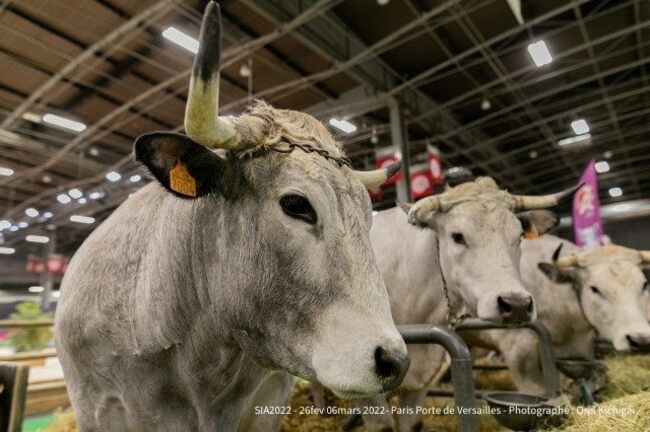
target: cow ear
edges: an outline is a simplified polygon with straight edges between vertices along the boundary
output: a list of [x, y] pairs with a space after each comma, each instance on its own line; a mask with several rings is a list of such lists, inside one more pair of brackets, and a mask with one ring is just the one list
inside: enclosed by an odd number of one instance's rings
[[136, 139], [134, 145], [135, 159], [144, 164], [163, 187], [178, 196], [191, 199], [206, 195], [212, 192], [219, 192], [223, 190], [224, 172], [227, 168], [227, 163], [215, 153], [209, 149], [192, 141], [188, 136], [167, 132], [155, 132], [142, 135]]
[[538, 263], [538, 267], [543, 274], [550, 280], [555, 283], [566, 283], [574, 285], [578, 282], [578, 277], [576, 269], [561, 269], [551, 263], [541, 262]]
[[557, 226], [559, 222], [557, 215], [553, 212], [546, 210], [534, 210], [516, 214], [520, 221], [524, 232], [524, 237], [529, 239], [536, 238], [545, 233], [551, 230]]
[[[417, 227], [423, 228], [427, 227], [430, 228], [435, 229], [435, 212], [432, 212], [426, 221], [421, 221], [417, 218]], [[411, 203], [398, 201], [397, 204], [408, 217], [408, 215], [410, 210], [414, 203]]]

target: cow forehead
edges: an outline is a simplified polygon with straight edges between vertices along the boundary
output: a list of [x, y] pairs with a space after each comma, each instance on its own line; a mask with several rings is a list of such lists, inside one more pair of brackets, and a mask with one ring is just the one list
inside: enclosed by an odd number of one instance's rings
[[581, 267], [588, 267], [601, 263], [628, 262], [636, 266], [638, 266], [641, 262], [641, 258], [638, 251], [628, 248], [611, 244], [607, 244], [596, 249], [584, 251], [578, 254], [578, 262]]
[[602, 261], [593, 264], [587, 268], [591, 281], [597, 284], [599, 289], [609, 290], [613, 293], [617, 293], [629, 288], [635, 292], [644, 281], [644, 276], [637, 263], [624, 260], [616, 260], [614, 261]]
[[473, 232], [484, 235], [487, 233], [500, 233], [509, 236], [519, 236], [521, 232], [521, 225], [508, 205], [501, 200], [492, 200], [482, 197], [480, 200], [473, 199], [460, 202], [447, 211], [445, 219], [450, 227], [461, 229], [467, 232]]

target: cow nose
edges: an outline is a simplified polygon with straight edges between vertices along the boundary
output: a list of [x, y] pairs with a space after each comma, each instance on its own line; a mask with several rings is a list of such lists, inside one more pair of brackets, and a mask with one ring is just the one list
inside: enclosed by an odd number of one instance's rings
[[628, 334], [626, 337], [632, 350], [639, 351], [643, 351], [645, 352], [650, 351], [650, 335], [632, 335]]
[[504, 322], [511, 323], [524, 323], [530, 321], [533, 313], [533, 300], [531, 296], [524, 297], [516, 296], [498, 296], [497, 300], [499, 312]]
[[380, 346], [375, 349], [374, 356], [377, 375], [380, 377], [383, 391], [389, 391], [398, 387], [401, 383], [407, 371], [410, 364], [410, 358], [408, 353], [397, 352], [385, 349]]

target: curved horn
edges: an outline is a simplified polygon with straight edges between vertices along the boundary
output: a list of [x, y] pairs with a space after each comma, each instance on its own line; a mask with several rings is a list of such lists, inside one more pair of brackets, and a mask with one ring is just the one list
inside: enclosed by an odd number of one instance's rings
[[650, 250], [646, 250], [648, 251], [639, 251], [639, 253], [643, 262], [648, 263], [650, 263]]
[[401, 161], [396, 161], [391, 164], [388, 167], [370, 171], [361, 171], [353, 170], [354, 174], [363, 184], [368, 189], [372, 189], [380, 186], [399, 171], [401, 167]]
[[565, 243], [560, 243], [560, 244], [553, 253], [552, 260], [555, 266], [559, 268], [565, 268], [576, 267], [578, 264], [577, 260], [577, 256], [573, 255], [563, 256], [565, 257], [560, 257], [561, 251]]
[[218, 117], [219, 93], [219, 83], [221, 56], [221, 16], [219, 6], [212, 0], [205, 9], [201, 28], [199, 49], [194, 61], [185, 113], [184, 127], [187, 135], [196, 142], [207, 147], [234, 150], [242, 148], [242, 140], [230, 120]]
[[573, 194], [577, 190], [585, 184], [584, 183], [577, 185], [560, 192], [552, 194], [537, 196], [516, 195], [512, 195], [515, 200], [515, 209], [522, 210], [528, 210], [543, 209], [555, 206], [563, 199]]
[[562, 268], [566, 268], [577, 267], [578, 265], [578, 260], [577, 256], [573, 255], [569, 255], [567, 256], [561, 257], [554, 262], [557, 267]]
[[436, 212], [442, 209], [441, 195], [435, 195], [423, 198], [411, 206], [408, 212], [408, 222], [413, 225], [419, 225], [426, 224], [431, 214]]

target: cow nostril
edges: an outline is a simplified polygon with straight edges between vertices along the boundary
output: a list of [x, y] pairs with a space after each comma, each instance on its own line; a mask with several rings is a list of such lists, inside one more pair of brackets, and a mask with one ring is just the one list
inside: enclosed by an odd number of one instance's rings
[[499, 311], [502, 315], [507, 314], [512, 312], [512, 306], [501, 296], [500, 295], [497, 299]]
[[626, 335], [626, 339], [628, 340], [629, 345], [633, 348], [638, 348], [640, 345], [636, 339], [632, 336], [630, 335]]
[[529, 314], [532, 314], [534, 310], [534, 303], [532, 297], [529, 297], [528, 300], [528, 304], [527, 309], [526, 309]]
[[382, 379], [384, 390], [391, 390], [397, 387], [401, 382], [408, 368], [410, 361], [409, 356], [401, 353], [397, 353], [385, 349], [380, 346], [375, 349], [374, 357], [377, 375]]

